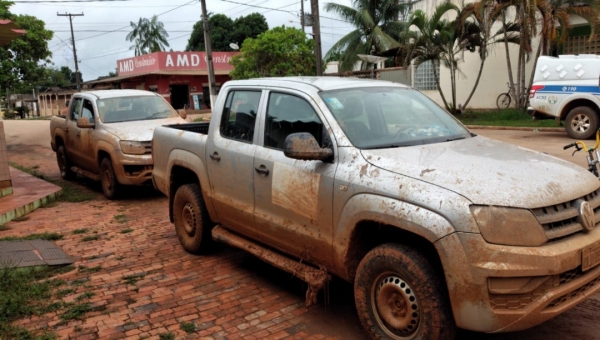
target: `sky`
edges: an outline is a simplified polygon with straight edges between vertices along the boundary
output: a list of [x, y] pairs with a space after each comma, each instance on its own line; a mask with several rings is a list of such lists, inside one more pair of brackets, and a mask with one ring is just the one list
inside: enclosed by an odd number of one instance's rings
[[[117, 60], [134, 56], [134, 51], [129, 48], [133, 44], [125, 39], [131, 30], [130, 21], [137, 23], [139, 18], [150, 18], [154, 15], [158, 15], [158, 20], [162, 21], [169, 36], [168, 41], [173, 51], [184, 51], [194, 25], [201, 18], [201, 6], [199, 0], [21, 0], [14, 0], [15, 4], [10, 9], [11, 13], [32, 15], [45, 22], [47, 29], [54, 31], [54, 37], [49, 43], [49, 47], [53, 54], [52, 61], [55, 67], [67, 66], [75, 70], [68, 17], [56, 15], [67, 13], [85, 15], [73, 17], [73, 26], [79, 66], [84, 81], [93, 80], [101, 76], [105, 76], [116, 68]], [[300, 0], [206, 0], [208, 13], [228, 15], [231, 19], [257, 12], [264, 15], [270, 28], [283, 25], [300, 28]], [[324, 55], [334, 43], [352, 30], [352, 26], [335, 15], [324, 10], [325, 1], [321, 0], [320, 5], [322, 49]], [[328, 0], [350, 6], [351, 0]], [[305, 12], [310, 12], [310, 0], [304, 0]], [[311, 28], [306, 28], [307, 34], [311, 32]]]

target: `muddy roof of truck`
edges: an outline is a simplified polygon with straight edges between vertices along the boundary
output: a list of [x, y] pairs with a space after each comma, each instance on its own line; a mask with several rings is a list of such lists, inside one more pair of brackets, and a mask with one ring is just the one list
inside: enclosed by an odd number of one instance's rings
[[402, 84], [386, 81], [370, 79], [363, 79], [348, 77], [324, 76], [326, 77], [285, 77], [259, 78], [244, 80], [231, 81], [226, 83], [226, 86], [230, 85], [271, 86], [291, 87], [296, 88], [300, 86], [312, 87], [318, 91], [325, 91], [345, 88], [360, 87], [392, 86], [405, 87], [408, 86]]
[[102, 99], [119, 97], [142, 96], [156, 96], [157, 94], [149, 91], [128, 89], [116, 89], [112, 90], [107, 90], [87, 91], [79, 93], [85, 95], [90, 95], [94, 96], [98, 99]]

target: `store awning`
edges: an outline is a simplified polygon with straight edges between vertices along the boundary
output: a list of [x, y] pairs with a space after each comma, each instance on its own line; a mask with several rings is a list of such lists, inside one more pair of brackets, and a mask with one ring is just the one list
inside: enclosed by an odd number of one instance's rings
[[12, 21], [0, 19], [0, 47], [9, 43], [13, 40], [25, 34], [26, 31], [18, 28]]
[[[119, 82], [123, 80], [130, 79], [152, 75], [185, 75], [204, 76], [208, 75], [207, 70], [160, 70], [151, 72], [134, 75], [128, 75], [112, 77], [89, 81], [82, 83], [86, 85], [108, 83]], [[227, 75], [231, 72], [228, 70], [215, 70], [215, 75]]]

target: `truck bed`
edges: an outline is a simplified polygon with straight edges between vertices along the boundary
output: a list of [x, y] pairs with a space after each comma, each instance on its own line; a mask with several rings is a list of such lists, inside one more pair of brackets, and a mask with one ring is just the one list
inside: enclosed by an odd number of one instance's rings
[[167, 127], [182, 130], [193, 132], [201, 134], [208, 134], [209, 126], [210, 122], [202, 122], [198, 123], [177, 124], [169, 125], [165, 125], [165, 127]]

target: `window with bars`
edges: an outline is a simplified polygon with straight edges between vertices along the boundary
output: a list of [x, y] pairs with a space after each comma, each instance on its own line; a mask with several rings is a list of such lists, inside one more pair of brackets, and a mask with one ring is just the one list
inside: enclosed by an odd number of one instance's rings
[[583, 54], [600, 54], [600, 38], [597, 34], [592, 41], [589, 41], [589, 36], [572, 36], [568, 38], [565, 42], [563, 46], [563, 54], [570, 54], [574, 55]]
[[[416, 69], [414, 79], [414, 85], [416, 89], [423, 90], [436, 90], [437, 86], [433, 68], [434, 66], [433, 61], [428, 61], [420, 64]], [[437, 75], [439, 80], [440, 68], [437, 62], [435, 65]]]

